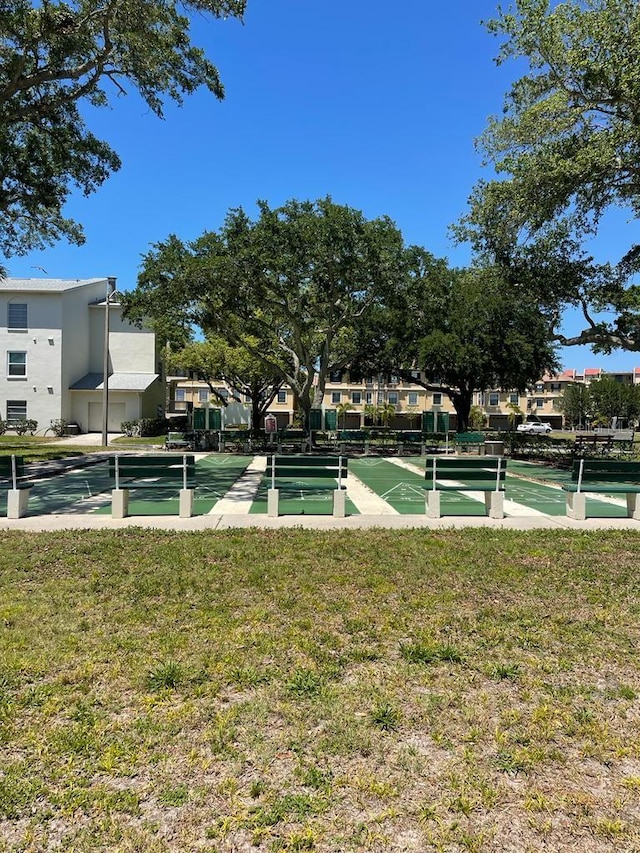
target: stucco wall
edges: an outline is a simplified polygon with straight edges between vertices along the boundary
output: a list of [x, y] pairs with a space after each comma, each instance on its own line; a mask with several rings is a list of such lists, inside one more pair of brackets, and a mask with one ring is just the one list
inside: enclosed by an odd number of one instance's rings
[[88, 318], [94, 313], [90, 306], [105, 296], [107, 283], [103, 281], [77, 290], [67, 291], [62, 294], [62, 349], [63, 353], [61, 379], [61, 417], [74, 422], [73, 401], [75, 393], [69, 391], [70, 386], [82, 378], [89, 370], [89, 356], [93, 333]]
[[[156, 355], [155, 336], [149, 329], [141, 328], [122, 319], [122, 309], [117, 303], [109, 307], [109, 354], [110, 372], [139, 373], [155, 373], [157, 368]], [[104, 354], [104, 325], [105, 321], [104, 306], [95, 306], [90, 312], [90, 352], [88, 372], [102, 373]]]

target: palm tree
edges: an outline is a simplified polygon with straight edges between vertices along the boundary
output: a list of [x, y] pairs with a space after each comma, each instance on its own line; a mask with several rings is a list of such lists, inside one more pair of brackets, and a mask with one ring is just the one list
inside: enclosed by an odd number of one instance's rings
[[374, 425], [376, 424], [379, 417], [379, 407], [371, 403], [367, 403], [364, 407], [364, 413], [365, 417], [370, 418]]
[[390, 419], [395, 415], [396, 408], [394, 404], [387, 402], [383, 402], [378, 407], [378, 412], [382, 422], [383, 426], [388, 427]]
[[517, 403], [510, 402], [506, 404], [508, 409], [509, 409], [508, 420], [511, 431], [515, 428], [518, 417], [524, 417], [524, 412]]
[[345, 402], [343, 403], [338, 403], [336, 406], [336, 411], [339, 425], [340, 416], [342, 416], [343, 422], [342, 430], [346, 430], [346, 422], [347, 412], [354, 409], [354, 405], [350, 402]]

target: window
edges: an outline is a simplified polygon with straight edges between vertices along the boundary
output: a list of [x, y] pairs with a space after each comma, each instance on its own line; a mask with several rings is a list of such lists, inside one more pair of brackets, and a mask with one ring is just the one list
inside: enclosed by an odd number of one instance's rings
[[368, 390], [365, 394], [365, 402], [368, 406], [373, 404], [373, 392], [369, 391]]
[[357, 391], [359, 392], [352, 392], [351, 396], [351, 400], [352, 404], [356, 405], [360, 405], [362, 401], [362, 396], [361, 392]]
[[341, 392], [332, 392], [331, 396], [331, 400], [332, 404], [339, 404], [341, 401]]
[[340, 370], [330, 372], [329, 377], [329, 381], [333, 383], [338, 383], [342, 381], [342, 371]]
[[537, 383], [535, 386], [535, 391], [539, 393], [544, 391], [544, 384], [542, 383]]
[[499, 404], [499, 393], [495, 392], [490, 392], [489, 395], [489, 406], [498, 406]]
[[229, 392], [227, 388], [219, 387], [214, 390], [217, 392], [218, 397], [225, 401], [228, 400], [229, 396]]
[[8, 303], [8, 310], [7, 325], [8, 329], [25, 330], [27, 329], [27, 304], [15, 303]]
[[281, 403], [286, 403], [287, 398], [287, 394], [286, 390], [279, 390], [277, 394], [277, 402], [283, 404]]
[[199, 402], [204, 403], [208, 402], [209, 400], [209, 393], [208, 389], [199, 389], [198, 396]]
[[442, 405], [442, 394], [437, 392], [433, 394], [433, 405], [438, 405], [436, 406]]
[[14, 422], [27, 418], [27, 401], [7, 400], [7, 422]]
[[418, 392], [409, 392], [408, 395], [408, 405], [413, 406], [414, 406], [418, 404]]
[[519, 402], [519, 395], [516, 393], [510, 393], [509, 398], [509, 402], [517, 405]]
[[7, 375], [10, 377], [26, 377], [27, 356], [26, 352], [17, 352], [8, 352], [8, 362]]
[[389, 378], [389, 381], [391, 385], [397, 385], [399, 381], [399, 377], [395, 374], [391, 374]]
[[388, 403], [395, 406], [398, 404], [398, 398], [399, 396], [397, 392], [389, 392], [388, 395]]
[[175, 388], [175, 402], [184, 402], [186, 399], [186, 390], [182, 388]]
[[543, 407], [545, 402], [544, 399], [540, 398], [536, 398], [535, 403], [536, 407]]

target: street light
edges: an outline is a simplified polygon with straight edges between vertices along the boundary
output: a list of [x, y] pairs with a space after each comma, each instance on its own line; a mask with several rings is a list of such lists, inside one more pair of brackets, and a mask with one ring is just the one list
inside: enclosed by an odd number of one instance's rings
[[103, 394], [102, 417], [102, 446], [108, 446], [108, 383], [109, 361], [109, 335], [110, 331], [109, 322], [109, 308], [111, 296], [115, 293], [116, 287], [116, 277], [108, 277], [105, 304], [104, 340], [103, 353]]

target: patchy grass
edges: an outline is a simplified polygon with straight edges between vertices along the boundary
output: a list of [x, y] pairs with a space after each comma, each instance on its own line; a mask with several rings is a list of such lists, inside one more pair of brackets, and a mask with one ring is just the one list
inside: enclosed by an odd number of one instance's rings
[[220, 851], [473, 851], [637, 851], [640, 847], [640, 685], [638, 655], [640, 535], [631, 532], [373, 531], [235, 530], [188, 534], [127, 529], [118, 532], [0, 533], [0, 851]]

